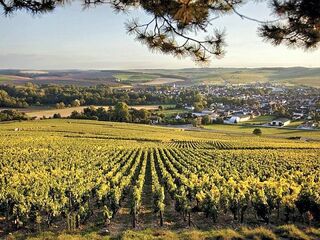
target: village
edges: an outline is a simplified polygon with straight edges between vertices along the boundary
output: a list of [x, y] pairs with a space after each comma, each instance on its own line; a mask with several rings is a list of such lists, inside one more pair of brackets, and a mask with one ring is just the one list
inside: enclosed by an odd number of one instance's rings
[[[306, 86], [290, 86], [271, 83], [256, 83], [252, 84], [199, 85], [187, 86], [182, 85], [140, 86], [132, 88], [122, 88], [112, 89], [103, 85], [93, 88], [83, 88], [75, 89], [66, 87], [50, 86], [33, 86], [17, 89], [13, 87], [3, 86], [2, 95], [0, 93], [0, 105], [8, 108], [2, 109], [16, 109], [20, 112], [26, 112], [29, 118], [33, 119], [56, 118], [68, 118], [93, 119], [104, 121], [121, 121], [146, 124], [170, 126], [175, 125], [188, 125], [199, 126], [215, 124], [260, 126], [274, 128], [289, 128], [310, 130], [319, 129], [320, 111], [320, 89]], [[27, 116], [21, 116], [17, 113], [5, 112], [0, 116], [0, 120], [23, 119]], [[54, 91], [62, 91], [64, 88], [73, 96], [50, 94]], [[121, 104], [120, 115], [114, 113], [114, 108], [117, 104]], [[35, 94], [27, 97], [31, 89]], [[42, 90], [49, 93], [45, 95], [41, 95]], [[24, 104], [28, 106], [23, 108]]]
[[[289, 127], [303, 129], [315, 129], [319, 128], [320, 112], [320, 90], [316, 88], [304, 87], [291, 87], [275, 85], [268, 83], [264, 84], [256, 84], [224, 86], [196, 86], [192, 87], [192, 91], [188, 90], [184, 87], [178, 87], [174, 86], [168, 89], [154, 90], [152, 94], [156, 93], [180, 100], [185, 100], [181, 103], [178, 102], [175, 108], [177, 113], [172, 110], [170, 116], [162, 116], [156, 113], [151, 116], [151, 123], [156, 124], [166, 123], [173, 124], [193, 123], [197, 125], [200, 124], [237, 124], [258, 125], [266, 127]], [[196, 92], [198, 98], [195, 102], [190, 101], [191, 97]], [[189, 98], [185, 96], [185, 91], [189, 91]]]

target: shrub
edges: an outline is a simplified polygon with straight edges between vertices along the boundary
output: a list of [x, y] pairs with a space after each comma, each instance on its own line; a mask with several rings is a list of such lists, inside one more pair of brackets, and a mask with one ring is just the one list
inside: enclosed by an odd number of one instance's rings
[[188, 231], [181, 233], [180, 239], [187, 240], [203, 240], [207, 239], [206, 236], [205, 232], [193, 230], [194, 231]]
[[315, 237], [315, 239], [320, 239], [320, 229], [312, 228], [307, 228], [305, 231], [306, 233], [310, 235]]
[[270, 230], [263, 227], [260, 227], [252, 229], [245, 228], [241, 229], [242, 234], [243, 234], [246, 239], [263, 240], [277, 240], [277, 236]]
[[208, 234], [207, 240], [243, 240], [244, 238], [244, 237], [235, 231], [231, 229], [223, 229], [219, 230], [213, 231]]
[[53, 116], [53, 118], [61, 118], [61, 114], [59, 113], [55, 113]]
[[262, 136], [262, 130], [258, 128], [257, 128], [253, 130], [253, 134], [256, 135], [260, 136], [261, 134]]
[[153, 234], [148, 233], [145, 231], [137, 231], [130, 230], [126, 231], [122, 234], [121, 239], [122, 240], [152, 240], [155, 238], [151, 235]]
[[57, 238], [56, 234], [55, 234], [52, 232], [43, 232], [38, 235], [36, 236], [38, 237], [28, 237], [27, 240], [38, 240], [42, 239], [49, 240], [56, 240]]
[[165, 230], [152, 230], [154, 238], [154, 239], [161, 240], [159, 239], [168, 240], [174, 240], [179, 239], [178, 234], [171, 231]]
[[310, 237], [308, 236], [302, 231], [295, 226], [293, 225], [283, 225], [285, 226], [281, 226], [276, 229], [276, 233], [282, 237], [292, 240], [310, 240]]

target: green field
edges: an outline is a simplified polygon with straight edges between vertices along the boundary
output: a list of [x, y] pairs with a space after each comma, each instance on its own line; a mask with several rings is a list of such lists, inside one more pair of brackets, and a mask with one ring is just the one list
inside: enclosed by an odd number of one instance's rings
[[[284, 138], [295, 137], [310, 138], [320, 140], [320, 131], [318, 130], [302, 130], [296, 129], [280, 128], [264, 127], [260, 126], [238, 125], [237, 125], [215, 124], [214, 125], [210, 125], [204, 126], [205, 129], [209, 129], [214, 131], [226, 133], [243, 134], [252, 134], [253, 130], [256, 128], [260, 128], [262, 131], [263, 136], [274, 137], [279, 137]], [[297, 123], [297, 122], [293, 122], [292, 125], [287, 126], [295, 128]]]
[[129, 83], [145, 83], [154, 80], [154, 79], [159, 77], [159, 75], [148, 74], [140, 73], [123, 73], [119, 74], [115, 74], [114, 77], [122, 82]]
[[166, 116], [172, 116], [180, 114], [189, 112], [188, 110], [182, 109], [165, 109], [161, 111], [158, 111], [159, 114], [164, 114]]
[[9, 81], [11, 79], [9, 77], [3, 76], [0, 75], [0, 83], [5, 81]]
[[320, 87], [320, 68], [313, 68], [293, 67], [291, 68], [199, 68], [177, 69], [150, 69], [123, 71], [110, 70], [80, 71], [59, 71], [58, 77], [56, 71], [47, 71], [45, 75], [41, 78], [37, 78], [37, 73], [32, 76], [25, 71], [13, 70], [12, 71], [0, 70], [0, 82], [6, 82], [10, 81], [21, 84], [28, 82], [40, 83], [42, 81], [53, 84], [71, 84], [85, 86], [91, 86], [103, 83], [109, 85], [116, 87], [117, 84], [132, 85], [140, 84], [147, 85], [163, 85], [175, 83], [179, 85], [189, 86], [203, 84], [213, 85], [220, 84], [238, 84], [261, 83], [269, 82], [275, 84], [279, 84], [291, 86], [305, 86]]
[[253, 124], [260, 125], [268, 123], [275, 119], [277, 117], [270, 115], [262, 115], [264, 116], [259, 116], [243, 123], [240, 124]]
[[[320, 141], [303, 141], [286, 138], [302, 132], [279, 129], [262, 129], [263, 135], [259, 137], [251, 134], [251, 129], [239, 126], [212, 125], [216, 132], [201, 129], [193, 131], [174, 128], [135, 124], [82, 120], [60, 119], [0, 123], [0, 238], [13, 239], [80, 239], [248, 239], [299, 239], [314, 240], [319, 239], [318, 220], [320, 216], [319, 185]], [[310, 213], [314, 218], [309, 220], [300, 217], [300, 212], [305, 216]], [[313, 132], [303, 132], [311, 137], [316, 138]], [[110, 236], [106, 237], [101, 236], [108, 229]], [[285, 225], [287, 220], [296, 225]], [[242, 134], [244, 128], [247, 134]]]
[[320, 68], [311, 68], [293, 67], [291, 68], [202, 68], [167, 70], [142, 70], [146, 73], [153, 74], [170, 74], [190, 79], [186, 81], [189, 85], [206, 84], [226, 84], [224, 83], [236, 84], [261, 83], [270, 82], [275, 84], [294, 85], [300, 85], [316, 87], [320, 87]]

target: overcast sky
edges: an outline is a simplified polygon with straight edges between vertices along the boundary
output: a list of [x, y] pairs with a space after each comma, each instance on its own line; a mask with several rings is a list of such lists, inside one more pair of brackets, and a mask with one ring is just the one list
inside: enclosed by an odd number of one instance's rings
[[[146, 47], [135, 41], [134, 37], [126, 34], [124, 23], [129, 20], [138, 16], [142, 21], [150, 18], [141, 12], [134, 11], [127, 14], [116, 14], [107, 6], [101, 6], [83, 11], [80, 4], [74, 3], [63, 8], [57, 8], [54, 12], [36, 17], [23, 12], [18, 12], [11, 16], [7, 17], [0, 15], [0, 68], [41, 69], [123, 69], [146, 68], [174, 68], [197, 67], [190, 59], [179, 59], [166, 55], [151, 53]], [[263, 42], [257, 35], [257, 23], [242, 19], [237, 16], [228, 15], [214, 22], [213, 26], [221, 29], [225, 28], [227, 33], [227, 55], [221, 59], [213, 59], [209, 67], [252, 67], [295, 66], [320, 67], [320, 50], [309, 52], [299, 49], [289, 49], [285, 46], [275, 47], [268, 43]], [[266, 6], [252, 3], [244, 6], [239, 11], [249, 16], [263, 20], [272, 19]]]

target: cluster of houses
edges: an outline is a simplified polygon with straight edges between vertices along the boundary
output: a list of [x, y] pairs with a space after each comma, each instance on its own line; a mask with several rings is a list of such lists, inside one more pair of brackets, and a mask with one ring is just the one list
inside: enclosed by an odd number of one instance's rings
[[[213, 122], [219, 120], [226, 124], [232, 124], [243, 123], [261, 115], [266, 115], [279, 116], [278, 119], [271, 120], [267, 125], [273, 127], [277, 127], [288, 126], [291, 121], [300, 121], [304, 122], [300, 128], [311, 128], [318, 127], [314, 115], [315, 113], [320, 114], [320, 90], [316, 88], [306, 87], [290, 87], [277, 85], [269, 83], [256, 83], [258, 84], [239, 85], [207, 86], [171, 87], [154, 90], [150, 90], [154, 94], [164, 95], [169, 99], [182, 99], [186, 96], [185, 91], [193, 90], [199, 92], [207, 102], [213, 103], [208, 108], [195, 113], [195, 108], [191, 102], [183, 104], [183, 108], [195, 118], [207, 116]], [[175, 115], [175, 120], [182, 120], [191, 116], [184, 114]], [[154, 117], [153, 121], [158, 123], [159, 119]], [[282, 110], [285, 114], [279, 114]], [[145, 89], [143, 91], [150, 91]]]
[[[320, 89], [303, 87], [299, 88], [293, 88], [282, 86], [275, 86], [268, 83], [266, 84], [257, 84], [257, 86], [250, 85], [240, 86], [232, 86], [231, 88], [227, 86], [216, 87], [207, 87], [207, 92], [202, 92], [205, 94], [213, 94], [217, 97], [222, 97], [230, 99], [234, 99], [245, 102], [242, 106], [222, 103], [217, 103], [209, 107], [214, 107], [215, 111], [211, 115], [213, 119], [218, 116], [223, 118], [225, 124], [235, 124], [247, 121], [261, 115], [278, 115], [277, 108], [280, 106], [286, 110], [287, 116], [277, 118], [266, 124], [267, 125], [273, 127], [279, 127], [288, 126], [293, 121], [300, 121], [304, 122], [299, 128], [311, 129], [319, 126], [314, 119], [314, 114], [320, 114], [320, 109], [319, 105], [320, 99]], [[202, 115], [208, 113], [205, 110]]]
[[[220, 109], [216, 110], [212, 109], [206, 109], [200, 112], [192, 112], [192, 116], [196, 118], [200, 118], [205, 116], [209, 117], [211, 124], [219, 119], [223, 121], [219, 123], [230, 124], [234, 124], [243, 123], [255, 118], [261, 115], [260, 111], [246, 109], [240, 110], [233, 110], [223, 111]], [[308, 119], [305, 114], [299, 113], [294, 113], [292, 118], [286, 118], [282, 117], [276, 118], [265, 124], [263, 126], [278, 127], [284, 127], [289, 125], [293, 121], [301, 120], [305, 120], [304, 123], [299, 126], [300, 129], [310, 129], [318, 127], [317, 123], [313, 121]], [[179, 114], [174, 117], [178, 120], [183, 119], [183, 115]], [[186, 107], [185, 110], [193, 110], [190, 108]]]

